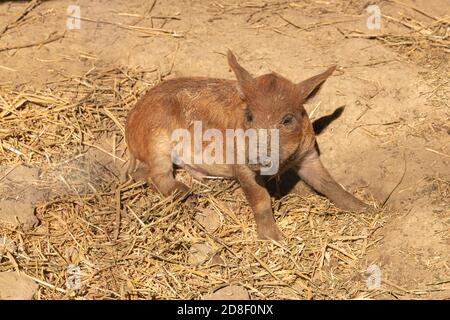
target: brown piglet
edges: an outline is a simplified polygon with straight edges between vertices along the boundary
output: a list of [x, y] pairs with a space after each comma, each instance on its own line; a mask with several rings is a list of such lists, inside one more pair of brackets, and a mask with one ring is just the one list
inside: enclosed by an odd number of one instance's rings
[[[145, 164], [148, 171], [148, 179], [164, 195], [188, 193], [189, 187], [174, 178], [174, 165], [182, 167], [197, 178], [210, 175], [234, 178], [238, 181], [253, 211], [259, 238], [278, 240], [282, 238], [273, 216], [270, 196], [264, 184], [264, 175], [279, 176], [289, 170], [295, 170], [300, 178], [317, 192], [327, 197], [339, 208], [352, 211], [361, 211], [371, 208], [346, 191], [335, 181], [324, 167], [319, 157], [313, 127], [303, 105], [306, 100], [335, 70], [335, 65], [320, 74], [295, 84], [276, 73], [272, 73], [254, 77], [239, 64], [232, 52], [228, 50], [228, 63], [238, 80], [231, 80], [196, 77], [178, 78], [164, 81], [148, 91], [130, 112], [126, 124], [125, 135], [130, 157], [129, 174], [135, 170], [136, 159]], [[177, 137], [190, 135], [195, 137], [199, 132], [203, 140], [199, 142], [195, 139], [185, 143], [182, 157], [179, 140], [175, 141], [174, 132]], [[271, 157], [258, 156], [251, 144], [256, 140]], [[236, 148], [235, 143], [239, 138], [236, 132], [245, 134], [244, 138], [249, 142], [242, 148]], [[222, 154], [227, 154], [227, 161], [210, 161], [219, 159]], [[235, 135], [224, 144], [224, 139], [234, 132]], [[253, 136], [247, 132], [256, 132], [257, 139]], [[210, 148], [214, 141], [215, 148]]]

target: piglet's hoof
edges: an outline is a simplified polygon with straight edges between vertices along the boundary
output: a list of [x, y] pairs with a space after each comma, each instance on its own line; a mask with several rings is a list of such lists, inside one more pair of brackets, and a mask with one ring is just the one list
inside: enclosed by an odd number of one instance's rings
[[270, 240], [281, 241], [283, 238], [282, 234], [274, 222], [273, 224], [268, 224], [258, 225], [257, 228], [258, 238], [261, 240]]
[[371, 206], [352, 196], [351, 198], [346, 199], [343, 201], [336, 201], [335, 205], [339, 208], [346, 211], [357, 212], [370, 212], [374, 211], [374, 207]]
[[358, 212], [373, 212], [375, 208], [374, 207], [367, 204], [363, 202], [358, 200], [350, 209], [351, 211]]

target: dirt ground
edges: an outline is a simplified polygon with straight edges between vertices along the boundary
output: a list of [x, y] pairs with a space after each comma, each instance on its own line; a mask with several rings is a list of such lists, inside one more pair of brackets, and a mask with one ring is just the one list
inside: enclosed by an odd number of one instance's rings
[[[3, 293], [0, 287], [0, 297], [30, 297], [30, 287], [36, 299], [201, 299], [214, 298], [295, 299], [450, 299], [450, 3], [446, 0], [356, 1], [213, 1], [199, 0], [115, 1], [0, 1], [0, 275], [13, 272], [9, 282], [14, 289], [21, 276], [28, 281], [23, 292]], [[305, 107], [314, 121], [344, 106], [344, 111], [317, 138], [324, 164], [345, 188], [379, 207], [378, 213], [358, 215], [339, 211], [318, 195], [292, 196], [273, 200], [277, 222], [287, 237], [283, 245], [257, 241], [251, 214], [237, 184], [226, 180], [194, 181], [181, 172], [180, 176], [206, 199], [195, 208], [161, 196], [140, 183], [121, 185], [118, 178], [128, 159], [124, 151], [123, 128], [126, 115], [143, 92], [159, 82], [179, 76], [233, 77], [226, 62], [226, 49], [231, 49], [254, 75], [275, 71], [298, 83], [336, 63], [339, 68]], [[381, 30], [368, 30], [366, 6], [377, 4], [381, 11]], [[81, 289], [67, 287], [67, 265], [81, 266]], [[381, 286], [368, 289], [366, 269], [373, 264], [381, 270]], [[67, 28], [69, 5], [78, 5], [82, 12], [79, 29]]]

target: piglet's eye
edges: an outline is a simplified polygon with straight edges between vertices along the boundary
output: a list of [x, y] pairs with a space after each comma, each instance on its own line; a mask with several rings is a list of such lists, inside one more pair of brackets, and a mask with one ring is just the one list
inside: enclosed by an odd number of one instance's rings
[[290, 126], [294, 124], [296, 119], [295, 118], [292, 114], [288, 114], [284, 116], [280, 123], [281, 125], [286, 127]]

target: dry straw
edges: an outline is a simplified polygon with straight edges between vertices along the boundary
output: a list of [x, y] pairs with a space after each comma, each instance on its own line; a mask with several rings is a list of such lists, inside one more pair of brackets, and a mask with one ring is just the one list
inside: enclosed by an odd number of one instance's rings
[[[0, 271], [20, 270], [40, 284], [37, 299], [196, 299], [230, 284], [236, 284], [245, 288], [253, 299], [360, 299], [375, 298], [388, 292], [396, 296], [421, 294], [408, 291], [387, 280], [380, 288], [369, 290], [366, 285], [366, 252], [380, 240], [376, 232], [384, 223], [385, 212], [355, 214], [338, 210], [325, 199], [316, 195], [303, 197], [291, 195], [273, 201], [276, 220], [286, 239], [280, 243], [258, 241], [250, 209], [236, 182], [213, 178], [199, 184], [181, 171], [178, 176], [191, 186], [198, 199], [194, 206], [180, 199], [164, 198], [143, 183], [121, 182], [120, 173], [127, 159], [123, 139], [123, 127], [127, 113], [146, 89], [157, 83], [163, 73], [156, 69], [144, 70], [98, 64], [81, 78], [71, 77], [51, 83], [51, 91], [8, 85], [0, 86], [0, 164], [5, 170], [23, 163], [41, 168], [42, 172], [36, 188], [49, 191], [50, 197], [39, 202], [36, 211], [41, 225], [30, 231], [8, 225], [0, 225], [0, 235], [15, 241], [19, 246], [17, 254], [4, 256], [0, 262]], [[449, 23], [442, 19], [424, 29], [411, 21], [412, 35], [398, 37], [384, 35], [375, 37], [390, 44], [404, 45], [424, 41], [433, 46], [448, 46], [448, 38], [440, 38], [443, 23]], [[286, 1], [279, 5], [228, 7], [216, 1], [213, 7], [221, 13], [237, 13], [241, 10], [265, 10], [274, 15], [280, 7], [290, 6]], [[195, 219], [196, 214], [209, 208], [221, 217], [221, 226], [211, 233]], [[81, 289], [75, 290], [66, 287], [67, 267], [71, 264], [79, 265], [81, 272]], [[194, 263], [190, 259], [192, 246], [199, 243], [207, 245], [211, 253], [204, 262]], [[115, 25], [120, 28], [151, 34], [163, 32], [155, 29], [142, 30], [130, 25]], [[307, 31], [322, 25], [304, 27]], [[362, 36], [353, 33], [346, 36]]]
[[[96, 299], [156, 298], [161, 299], [196, 298], [232, 283], [245, 287], [253, 298], [325, 298], [374, 297], [380, 292], [366, 290], [361, 264], [364, 253], [376, 240], [371, 234], [382, 225], [381, 213], [358, 215], [339, 211], [319, 196], [300, 197], [291, 195], [274, 202], [275, 214], [287, 240], [279, 244], [257, 241], [251, 212], [238, 185], [230, 180], [213, 179], [197, 184], [183, 172], [178, 175], [193, 187], [193, 192], [199, 196], [196, 206], [190, 206], [179, 199], [165, 198], [142, 183], [120, 182], [120, 172], [127, 158], [124, 153], [123, 126], [127, 113], [148, 85], [155, 82], [158, 76], [156, 71], [132, 70], [119, 67], [97, 68], [83, 78], [70, 78], [55, 84], [53, 91], [34, 91], [24, 88], [0, 87], [2, 163], [6, 168], [22, 163], [42, 168], [41, 180], [37, 184], [40, 189], [50, 190], [50, 198], [39, 203], [36, 210], [41, 226], [31, 231], [5, 225], [1, 227], [1, 234], [21, 244], [22, 251], [11, 261], [4, 257], [0, 264], [0, 271], [13, 270], [16, 263], [20, 270], [40, 283], [39, 299], [79, 298]], [[218, 231], [210, 233], [193, 217], [209, 207], [223, 218]], [[214, 253], [203, 264], [190, 264], [191, 245], [204, 242]], [[67, 268], [72, 262], [80, 266], [82, 282], [81, 290], [72, 291], [66, 287]], [[223, 263], [211, 265], [212, 256], [220, 257]]]

